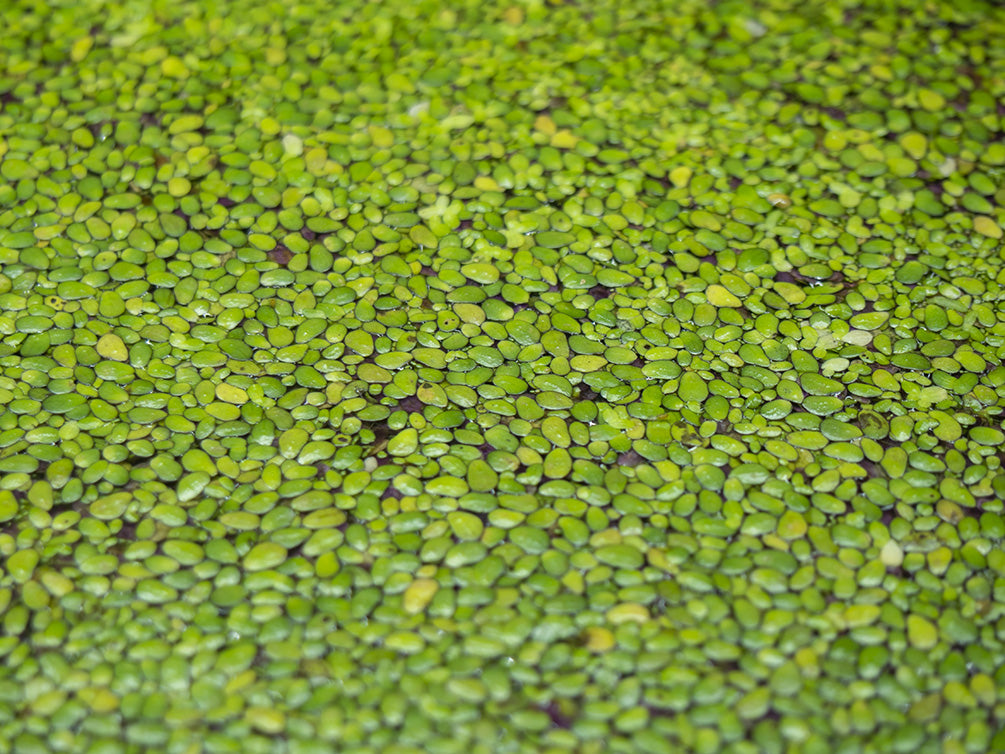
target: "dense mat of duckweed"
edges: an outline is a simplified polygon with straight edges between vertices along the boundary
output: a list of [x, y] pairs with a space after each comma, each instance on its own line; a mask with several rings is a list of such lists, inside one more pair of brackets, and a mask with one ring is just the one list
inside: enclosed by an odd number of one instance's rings
[[85, 2], [6, 2], [0, 17], [0, 752], [227, 754], [601, 752], [777, 754], [1005, 751], [1005, 433], [1005, 12], [998, 3], [849, 0], [482, 2]]

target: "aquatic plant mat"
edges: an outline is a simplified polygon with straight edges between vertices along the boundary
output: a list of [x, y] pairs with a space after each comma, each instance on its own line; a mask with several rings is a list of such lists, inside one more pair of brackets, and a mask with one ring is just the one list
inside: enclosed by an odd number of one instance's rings
[[504, 754], [508, 753], [975, 754], [1005, 750], [1005, 538], [1002, 410], [1005, 404], [1005, 11], [999, 2], [861, 0], [385, 2], [84, 2], [4, 2], [0, 72], [0, 752], [111, 754]]

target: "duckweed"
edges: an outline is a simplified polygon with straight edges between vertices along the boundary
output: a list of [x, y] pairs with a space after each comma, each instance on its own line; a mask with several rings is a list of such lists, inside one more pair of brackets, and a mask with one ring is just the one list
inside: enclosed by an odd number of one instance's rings
[[653, 2], [353, 3], [112, 3], [40, 4], [16, 1], [6, 9], [0, 59], [0, 752], [647, 752], [971, 752], [1004, 751], [1005, 431], [1005, 115], [1005, 13], [998, 3]]

